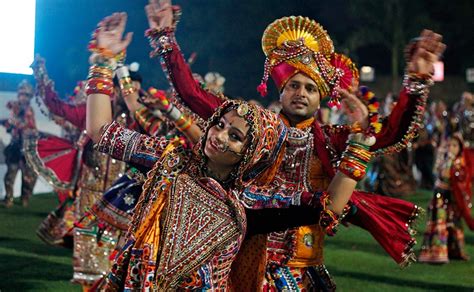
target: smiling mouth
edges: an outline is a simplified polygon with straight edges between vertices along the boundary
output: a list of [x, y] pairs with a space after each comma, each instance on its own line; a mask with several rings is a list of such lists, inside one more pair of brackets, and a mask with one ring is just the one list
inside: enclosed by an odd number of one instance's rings
[[296, 100], [298, 101], [293, 101], [292, 104], [298, 106], [305, 106], [305, 107], [309, 105], [305, 102], [301, 100]]
[[221, 144], [215, 143], [217, 142], [211, 139], [210, 142], [210, 146], [214, 149], [220, 152], [225, 152], [226, 150], [224, 145], [221, 146]]

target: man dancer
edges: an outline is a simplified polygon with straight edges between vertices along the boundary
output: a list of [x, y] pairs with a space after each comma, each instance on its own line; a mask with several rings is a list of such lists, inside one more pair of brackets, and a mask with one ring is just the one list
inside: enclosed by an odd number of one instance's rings
[[34, 113], [30, 105], [30, 101], [33, 95], [33, 88], [25, 79], [18, 85], [17, 100], [8, 102], [7, 107], [10, 111], [10, 118], [1, 122], [1, 123], [11, 135], [11, 142], [4, 150], [7, 166], [7, 170], [4, 179], [6, 195], [4, 203], [7, 208], [13, 207], [14, 184], [16, 176], [20, 169], [22, 173], [21, 198], [23, 207], [27, 207], [29, 203], [29, 199], [32, 194], [37, 177], [32, 168], [28, 166], [22, 151], [24, 137], [29, 133], [36, 131], [36, 126]]

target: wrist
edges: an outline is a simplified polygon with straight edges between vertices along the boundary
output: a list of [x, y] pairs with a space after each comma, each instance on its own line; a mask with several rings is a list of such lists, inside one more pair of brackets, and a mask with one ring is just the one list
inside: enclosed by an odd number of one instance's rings
[[162, 28], [158, 29], [156, 28], [148, 29], [145, 34], [148, 39], [151, 47], [153, 49], [150, 55], [152, 57], [165, 54], [171, 51], [175, 42], [174, 38], [174, 34], [175, 28], [171, 27]]
[[321, 209], [319, 221], [319, 224], [327, 235], [332, 236], [336, 234], [339, 223], [339, 215], [329, 208], [329, 206], [332, 203], [329, 194], [326, 192], [320, 192], [319, 197], [318, 204]]
[[97, 63], [92, 65], [91, 65], [89, 69], [89, 73], [87, 83], [85, 88], [87, 95], [96, 94], [104, 94], [109, 96], [113, 96], [114, 87], [112, 77], [113, 79], [113, 71], [111, 67], [104, 63]]
[[404, 76], [403, 83], [404, 88], [406, 89], [409, 94], [421, 95], [426, 94], [428, 93], [429, 89], [434, 83], [432, 76], [428, 74], [423, 74], [406, 72]]
[[[338, 169], [342, 173], [348, 177], [357, 181], [359, 181], [365, 176], [367, 167], [371, 159], [373, 154], [370, 150], [370, 146], [375, 142], [374, 139], [368, 138], [360, 138], [361, 134], [356, 135], [351, 135], [348, 145], [342, 156]], [[358, 136], [357, 138], [353, 136]]]
[[118, 80], [121, 93], [123, 97], [126, 97], [136, 92], [137, 92], [137, 90], [133, 85], [132, 79], [131, 79], [129, 71], [127, 67], [123, 65], [120, 65], [116, 68], [115, 73], [116, 75]]

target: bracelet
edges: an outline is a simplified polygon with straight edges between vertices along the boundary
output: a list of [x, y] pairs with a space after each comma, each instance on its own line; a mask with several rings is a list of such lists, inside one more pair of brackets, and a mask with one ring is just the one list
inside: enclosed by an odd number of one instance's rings
[[160, 101], [164, 107], [163, 112], [174, 122], [181, 118], [182, 114], [180, 110], [177, 107], [170, 103], [163, 91], [157, 90], [156, 88], [150, 87], [148, 91], [152, 96], [160, 100]]
[[151, 87], [148, 89], [148, 93], [152, 95], [152, 96], [160, 101], [164, 108], [163, 110], [165, 113], [169, 113], [172, 109], [173, 104], [172, 106], [167, 98], [165, 92], [161, 90], [157, 90], [156, 88], [152, 87]]
[[88, 77], [87, 83], [85, 89], [87, 95], [96, 94], [104, 94], [109, 96], [109, 97], [113, 96], [114, 90], [114, 85], [112, 80], [113, 72], [110, 67], [96, 64], [90, 67]]
[[89, 69], [88, 79], [96, 78], [111, 79], [113, 78], [113, 71], [110, 67], [102, 65], [91, 65]]
[[174, 40], [174, 28], [166, 27], [168, 28], [156, 29], [148, 29], [145, 34], [149, 41], [150, 45], [153, 49], [150, 53], [150, 57], [154, 57], [160, 55], [162, 55], [168, 52], [172, 51]]
[[180, 110], [175, 106], [172, 104], [170, 104], [170, 106], [166, 112], [165, 113], [171, 120], [175, 122], [181, 118], [182, 114]]
[[182, 132], [186, 130], [191, 127], [192, 124], [192, 120], [188, 117], [187, 117], [183, 114], [181, 114], [180, 118], [175, 121], [175, 124], [178, 130]]
[[156, 133], [159, 128], [161, 124], [158, 117], [147, 108], [145, 107], [141, 107], [141, 108], [136, 111], [135, 111], [134, 115], [135, 119], [140, 126], [150, 135], [154, 135], [154, 133]]
[[115, 59], [104, 58], [104, 57], [96, 53], [92, 53], [90, 57], [89, 58], [89, 63], [92, 65], [98, 65], [102, 67], [107, 67], [111, 69], [112, 71], [116, 69], [117, 65], [117, 63]]
[[357, 181], [359, 181], [365, 176], [366, 172], [367, 166], [372, 156], [372, 154], [369, 149], [369, 146], [351, 140], [347, 143], [349, 144], [343, 154], [339, 165], [338, 170], [347, 176]]
[[121, 92], [123, 97], [130, 95], [138, 90], [133, 86], [133, 83], [130, 77], [129, 71], [127, 67], [125, 66], [119, 66], [115, 71], [116, 74], [119, 81], [119, 84]]
[[409, 94], [417, 95], [421, 95], [428, 94], [429, 88], [430, 87], [434, 84], [434, 82], [431, 77], [432, 76], [427, 75], [412, 73], [405, 73], [403, 81], [403, 85], [406, 89]]
[[114, 91], [114, 87], [113, 82], [114, 81], [105, 79], [94, 78], [88, 80], [86, 86], [86, 93], [87, 95], [96, 94], [102, 94], [107, 95], [112, 98]]

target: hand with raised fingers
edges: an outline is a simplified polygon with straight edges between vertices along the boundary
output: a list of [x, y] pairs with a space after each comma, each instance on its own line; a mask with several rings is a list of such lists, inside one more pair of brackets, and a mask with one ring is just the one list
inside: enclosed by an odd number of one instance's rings
[[353, 86], [347, 90], [338, 88], [337, 90], [341, 97], [341, 103], [343, 112], [347, 115], [351, 123], [358, 123], [362, 129], [366, 129], [369, 125], [368, 118], [368, 110], [366, 105], [356, 96], [358, 88], [358, 83], [353, 82]]
[[169, 28], [173, 27], [174, 23], [174, 19], [173, 8], [170, 0], [150, 0], [148, 5], [146, 5], [145, 9], [150, 29], [160, 29]]
[[414, 40], [415, 42], [409, 45], [408, 50], [407, 63], [407, 69], [409, 74], [414, 74], [420, 76], [432, 77], [434, 73], [434, 63], [439, 61], [446, 47], [446, 46], [442, 41], [442, 36], [430, 30], [424, 29], [419, 37]]
[[127, 33], [124, 38], [123, 36], [127, 20], [127, 14], [122, 12], [123, 13], [115, 13], [105, 18], [99, 23], [97, 31], [95, 36], [98, 48], [104, 49], [109, 51], [113, 54], [118, 54], [126, 49], [131, 42], [133, 34], [132, 32]]
[[45, 59], [43, 58], [38, 54], [36, 54], [33, 62], [30, 66], [33, 70], [33, 72], [36, 82], [44, 82], [48, 80], [48, 77], [45, 64]]

